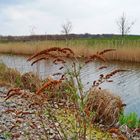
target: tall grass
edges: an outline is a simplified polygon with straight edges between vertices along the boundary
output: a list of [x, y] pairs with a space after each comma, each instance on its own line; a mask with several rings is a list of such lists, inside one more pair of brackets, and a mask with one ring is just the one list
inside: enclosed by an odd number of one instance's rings
[[[57, 134], [57, 138], [61, 140], [66, 140], [70, 139], [77, 140], [92, 140], [93, 138], [97, 139], [99, 136], [93, 137], [97, 134], [93, 132], [95, 131], [94, 126], [95, 120], [99, 122], [99, 120], [112, 126], [117, 122], [119, 116], [118, 115], [122, 110], [123, 106], [122, 101], [118, 98], [111, 95], [111, 94], [104, 91], [100, 88], [100, 85], [105, 82], [111, 82], [110, 78], [117, 73], [124, 71], [118, 69], [111, 72], [105, 75], [101, 74], [98, 80], [94, 81], [92, 87], [90, 88], [94, 89], [90, 92], [89, 91], [85, 92], [83, 86], [80, 75], [82, 68], [92, 61], [98, 59], [102, 61], [105, 61], [104, 55], [105, 53], [114, 51], [114, 49], [107, 49], [92, 55], [85, 59], [85, 64], [78, 63], [78, 60], [75, 56], [74, 52], [69, 48], [63, 48], [56, 47], [52, 48], [49, 48], [33, 55], [27, 61], [32, 61], [32, 65], [43, 59], [48, 60], [52, 60], [52, 64], [60, 64], [68, 70], [65, 72], [61, 71], [62, 67], [54, 74], [60, 74], [60, 78], [58, 80], [52, 79], [47, 80], [39, 89], [32, 93], [22, 90], [18, 88], [9, 90], [9, 91], [5, 97], [5, 102], [11, 98], [16, 98], [16, 101], [23, 99], [22, 104], [27, 103], [21, 107], [23, 108], [9, 108], [3, 113], [14, 115], [12, 126], [10, 128], [10, 132], [12, 133], [12, 137], [15, 138], [15, 131], [18, 137], [22, 137], [26, 135], [28, 131], [28, 139], [31, 139], [33, 131], [34, 137], [38, 135], [40, 139], [48, 140], [51, 139], [50, 133], [54, 133]], [[105, 137], [106, 140], [112, 140], [112, 137], [107, 134], [98, 139]], [[72, 66], [68, 67], [67, 60], [71, 61], [70, 65]], [[22, 127], [22, 132], [27, 132], [25, 133], [19, 133]], [[31, 119], [33, 115], [36, 120]], [[39, 127], [41, 131], [39, 131]]]
[[[68, 43], [68, 47], [72, 49], [78, 58], [83, 56], [86, 57], [98, 51], [100, 51], [104, 49], [105, 48], [107, 49], [112, 48], [116, 49], [116, 51], [112, 53], [107, 54], [106, 57], [109, 60], [129, 61], [134, 62], [140, 62], [140, 40], [123, 40], [119, 39], [117, 40], [111, 39], [113, 40], [106, 39], [102, 40], [102, 39], [79, 39], [75, 40], [70, 40]], [[18, 42], [0, 43], [0, 53], [8, 53], [26, 55], [31, 55], [42, 50], [52, 47], [57, 47], [64, 48], [66, 45], [65, 41], [53, 41], [47, 40], [49, 41], [40, 41], [32, 42], [34, 41], [26, 42]]]

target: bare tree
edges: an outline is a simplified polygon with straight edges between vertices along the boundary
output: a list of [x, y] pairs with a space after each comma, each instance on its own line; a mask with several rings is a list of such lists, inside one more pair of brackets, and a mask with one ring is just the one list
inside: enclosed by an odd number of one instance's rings
[[37, 29], [36, 26], [32, 25], [29, 26], [30, 30], [29, 28], [30, 32], [30, 34], [33, 35], [35, 35], [35, 30]]
[[117, 24], [120, 32], [122, 36], [123, 36], [129, 33], [131, 29], [135, 22], [133, 21], [134, 22], [129, 22], [125, 14], [123, 13], [121, 17], [118, 19]]
[[62, 31], [61, 32], [65, 35], [66, 45], [68, 45], [68, 37], [70, 33], [72, 30], [72, 23], [69, 21], [65, 22], [67, 23], [62, 24]]

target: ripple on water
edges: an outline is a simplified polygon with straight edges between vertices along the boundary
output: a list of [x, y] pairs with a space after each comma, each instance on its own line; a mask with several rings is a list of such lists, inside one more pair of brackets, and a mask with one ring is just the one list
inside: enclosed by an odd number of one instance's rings
[[[86, 90], [90, 88], [93, 82], [93, 81], [98, 79], [98, 77], [101, 73], [104, 74], [111, 72], [114, 69], [118, 68], [123, 69], [127, 69], [128, 71], [123, 73], [117, 74], [118, 75], [112, 77], [113, 83], [104, 83], [102, 86], [102, 87], [110, 90], [115, 94], [121, 96], [122, 99], [127, 105], [125, 109], [126, 114], [127, 113], [136, 111], [140, 117], [140, 111], [139, 107], [140, 105], [140, 65], [136, 63], [135, 63], [113, 62], [109, 63], [107, 69], [102, 69], [100, 72], [98, 69], [99, 66], [101, 66], [99, 62], [95, 62], [97, 63], [91, 63], [86, 66], [86, 68], [85, 66], [81, 72], [81, 77]], [[46, 61], [41, 62], [40, 61], [38, 65], [33, 65], [35, 66], [31, 67], [30, 63], [26, 61], [28, 59], [27, 58], [23, 56], [9, 55], [0, 55], [0, 60], [2, 60], [6, 65], [10, 67], [15, 68], [20, 71], [24, 73], [25, 72], [33, 71], [39, 73], [41, 77], [45, 77], [48, 75], [55, 73], [58, 71], [59, 67], [58, 65], [54, 66], [49, 62], [44, 62]]]

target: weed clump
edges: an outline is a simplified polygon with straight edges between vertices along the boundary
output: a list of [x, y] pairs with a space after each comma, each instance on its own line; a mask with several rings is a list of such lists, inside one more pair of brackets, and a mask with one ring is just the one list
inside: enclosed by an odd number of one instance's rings
[[41, 80], [38, 78], [40, 77], [31, 72], [27, 72], [29, 73], [23, 73], [25, 74], [21, 75], [21, 86], [20, 87], [24, 89], [27, 89], [32, 92], [38, 91], [37, 90], [41, 85]]
[[131, 113], [126, 115], [122, 113], [121, 114], [119, 117], [119, 121], [120, 125], [126, 125], [130, 128], [140, 128], [140, 120], [138, 116], [135, 112], [133, 112]]
[[20, 72], [19, 72], [15, 69], [9, 68], [5, 65], [4, 64], [0, 64], [0, 80], [2, 85], [12, 86], [14, 83], [15, 86], [19, 86], [20, 79], [21, 75]]
[[32, 72], [30, 72], [22, 74], [18, 71], [15, 69], [7, 67], [5, 64], [1, 63], [0, 64], [0, 85], [2, 86], [15, 87], [13, 88], [18, 87], [22, 89], [26, 89], [32, 92], [38, 91], [36, 90], [41, 86], [43, 81], [40, 80], [39, 76], [38, 76]]
[[87, 108], [86, 111], [93, 112], [96, 114], [93, 117], [93, 122], [99, 122], [105, 125], [112, 126], [116, 123], [118, 122], [118, 120], [119, 116], [123, 109], [123, 104], [121, 99], [120, 98], [120, 97], [115, 96], [110, 92], [106, 90], [102, 90], [97, 88], [92, 88], [89, 93], [87, 98], [86, 107]]

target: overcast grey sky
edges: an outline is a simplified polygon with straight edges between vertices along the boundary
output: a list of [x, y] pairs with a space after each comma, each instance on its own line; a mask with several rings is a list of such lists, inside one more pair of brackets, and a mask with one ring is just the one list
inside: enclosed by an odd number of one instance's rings
[[119, 31], [116, 23], [117, 19], [121, 16], [124, 11], [129, 21], [136, 21], [131, 31], [131, 34], [140, 34], [140, 0], [0, 0], [0, 35], [27, 35], [31, 34], [32, 27], [36, 35], [37, 34], [57, 34], [61, 33], [61, 25], [68, 20], [72, 22], [73, 26], [72, 33], [90, 33], [94, 34], [113, 33], [119, 33]]

